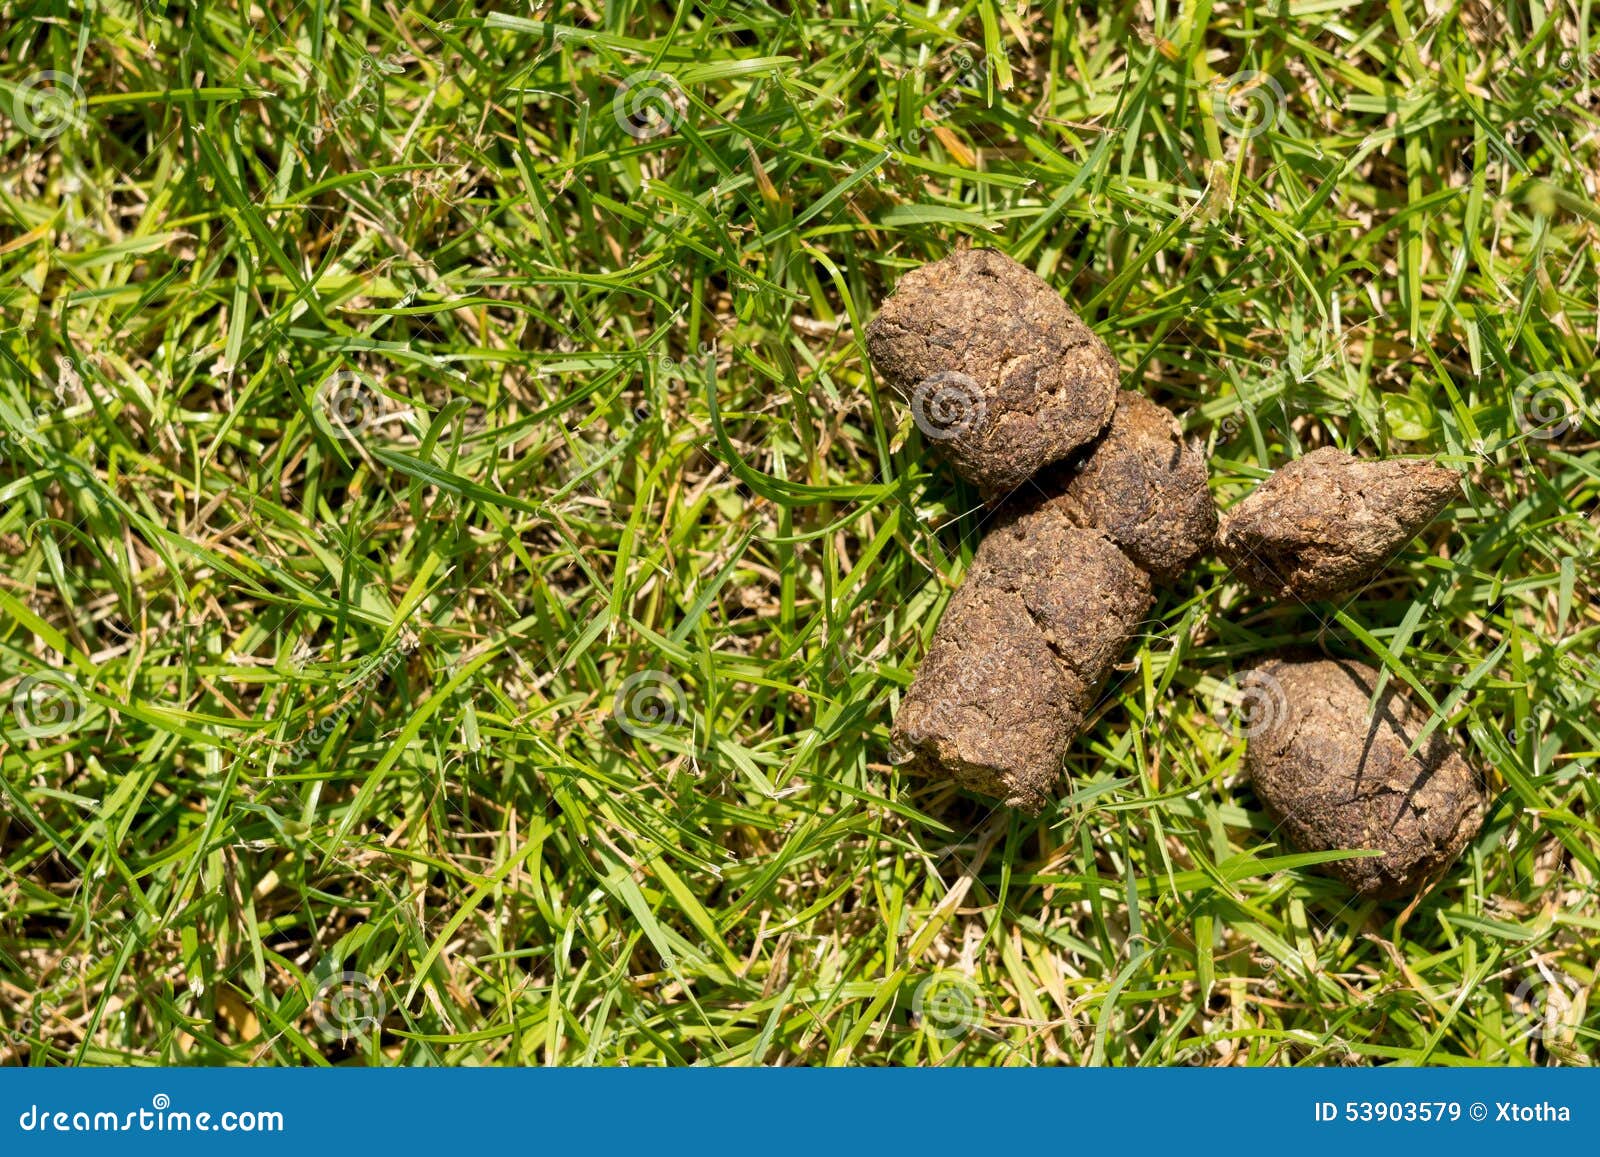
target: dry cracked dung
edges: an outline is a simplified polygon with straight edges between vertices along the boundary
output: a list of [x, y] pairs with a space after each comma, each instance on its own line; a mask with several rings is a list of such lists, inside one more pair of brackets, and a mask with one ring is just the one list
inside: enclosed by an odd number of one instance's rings
[[1322, 448], [1284, 466], [1224, 516], [1217, 537], [1218, 553], [1244, 582], [1263, 594], [1321, 600], [1354, 591], [1375, 576], [1395, 553], [1434, 519], [1461, 490], [1457, 473], [1425, 461], [1360, 459], [1334, 448]]
[[1119, 392], [1113, 419], [1104, 435], [1075, 467], [1052, 471], [1043, 484], [1046, 490], [1060, 489], [1060, 502], [1078, 525], [1101, 529], [1156, 580], [1170, 584], [1213, 542], [1219, 524], [1204, 457], [1184, 442], [1179, 424], [1170, 411], [1137, 393]]
[[1247, 741], [1246, 765], [1261, 803], [1291, 844], [1305, 852], [1375, 849], [1384, 855], [1331, 862], [1320, 868], [1362, 895], [1385, 899], [1412, 893], [1452, 863], [1481, 826], [1485, 810], [1484, 794], [1471, 767], [1446, 737], [1435, 731], [1414, 754], [1407, 754], [1430, 717], [1391, 682], [1374, 710], [1372, 703], [1380, 672], [1370, 666], [1344, 659], [1301, 662], [1271, 661], [1246, 676], [1245, 694], [1257, 700]]
[[919, 429], [942, 449], [957, 472], [988, 493], [1012, 491], [1041, 469], [1067, 457], [1099, 435], [1111, 417], [1119, 374], [1116, 358], [1043, 279], [996, 250], [970, 248], [906, 273], [867, 330], [871, 359], [888, 384], [909, 403]]
[[891, 736], [891, 759], [909, 773], [949, 778], [971, 790], [1037, 813], [1061, 774], [1063, 756], [1094, 704], [1094, 695], [1152, 603], [1148, 577], [1101, 533], [1073, 525], [1059, 506], [1048, 505], [1004, 512], [997, 526], [980, 545], [965, 580], [944, 613], [929, 650], [898, 711]]

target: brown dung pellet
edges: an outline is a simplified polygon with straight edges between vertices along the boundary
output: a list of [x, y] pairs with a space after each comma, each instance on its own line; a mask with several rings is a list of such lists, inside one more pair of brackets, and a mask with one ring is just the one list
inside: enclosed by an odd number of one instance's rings
[[1291, 845], [1305, 852], [1376, 849], [1382, 856], [1333, 861], [1321, 868], [1363, 896], [1392, 897], [1413, 893], [1452, 863], [1481, 826], [1485, 809], [1484, 793], [1467, 761], [1443, 733], [1435, 730], [1414, 754], [1410, 751], [1429, 718], [1392, 677], [1374, 708], [1379, 672], [1371, 666], [1348, 660], [1299, 661], [1271, 661], [1245, 676], [1246, 694], [1257, 699], [1246, 741], [1246, 765], [1259, 800]]
[[1064, 459], [1099, 435], [1111, 417], [1120, 370], [1109, 349], [1040, 277], [994, 249], [968, 249], [904, 274], [868, 329], [867, 344], [874, 364], [890, 387], [909, 403], [918, 428], [946, 455], [956, 471], [986, 492], [1010, 492], [1046, 466]]
[[1327, 599], [1352, 592], [1373, 578], [1385, 564], [1460, 493], [1459, 475], [1426, 461], [1361, 459], [1334, 448], [1322, 448], [1284, 466], [1224, 516], [1217, 537], [1218, 553], [1240, 579], [1258, 592], [1282, 598]]

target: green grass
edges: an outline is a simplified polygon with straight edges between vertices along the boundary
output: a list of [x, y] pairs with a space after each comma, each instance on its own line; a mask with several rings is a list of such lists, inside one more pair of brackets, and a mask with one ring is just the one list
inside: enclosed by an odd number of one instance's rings
[[[1580, 1064], [1600, 1044], [1596, 611], [1600, 405], [1596, 382], [1600, 46], [1588, 0], [1551, 9], [1368, 0], [1297, 5], [1108, 6], [890, 3], [411, 6], [271, 0], [262, 6], [53, 2], [0, 5], [0, 800], [0, 1061], [29, 1064]], [[1263, 603], [1209, 559], [1160, 602], [1070, 756], [1059, 803], [1032, 819], [889, 768], [888, 723], [985, 523], [977, 498], [939, 466], [865, 360], [862, 327], [901, 272], [965, 242], [999, 246], [1046, 276], [1114, 347], [1129, 385], [1171, 406], [1207, 450], [1220, 506], [1310, 446], [1436, 456], [1470, 475], [1462, 499], [1377, 582], [1342, 605]], [[1242, 748], [1212, 716], [1219, 686], [1267, 653], [1307, 645], [1383, 663], [1470, 752], [1493, 793], [1489, 821], [1456, 868], [1414, 908], [1355, 902], [1280, 844], [1241, 779]]]

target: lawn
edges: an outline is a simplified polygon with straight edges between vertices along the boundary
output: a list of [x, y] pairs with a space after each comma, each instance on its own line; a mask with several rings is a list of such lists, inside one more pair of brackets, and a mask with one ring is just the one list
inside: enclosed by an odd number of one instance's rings
[[[1600, 546], [1600, 118], [1600, 30], [1587, 3], [1522, 7], [1408, 0], [1271, 4], [774, 3], [220, 4], [35, 1], [0, 6], [0, 1063], [40, 1065], [1585, 1064], [1600, 1052], [1600, 882], [1597, 550]], [[1209, 555], [1158, 601], [1069, 754], [1057, 799], [1035, 818], [890, 766], [888, 726], [989, 518], [871, 369], [863, 329], [901, 273], [963, 245], [997, 246], [1050, 281], [1113, 348], [1126, 386], [1170, 406], [1205, 453], [1220, 508], [1312, 447], [1435, 458], [1467, 476], [1460, 499], [1358, 597], [1309, 605], [1258, 598]], [[1400, 679], [1486, 778], [1489, 818], [1458, 864], [1414, 903], [1361, 901], [1293, 856], [1250, 793], [1230, 688], [1254, 663], [1293, 647], [1366, 659]]]

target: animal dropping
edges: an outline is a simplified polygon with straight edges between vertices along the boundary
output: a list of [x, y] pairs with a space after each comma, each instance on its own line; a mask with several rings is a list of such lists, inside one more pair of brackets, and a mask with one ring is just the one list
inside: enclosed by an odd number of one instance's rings
[[[912, 774], [941, 777], [1031, 811], [1040, 810], [1061, 774], [1063, 756], [1093, 710], [1096, 695], [1153, 602], [1151, 579], [1170, 583], [1211, 543], [1218, 525], [1203, 459], [1183, 441], [1173, 415], [1138, 394], [1117, 391], [1117, 363], [1105, 346], [1041, 279], [997, 251], [966, 250], [905, 275], [868, 330], [872, 359], [891, 386], [910, 401], [919, 427], [948, 454], [957, 471], [998, 502], [997, 525], [981, 543], [963, 584], [951, 600], [892, 726], [890, 758]], [[1025, 494], [1008, 494], [1037, 475]]]
[[1460, 493], [1460, 476], [1426, 461], [1361, 459], [1334, 448], [1322, 448], [1284, 466], [1223, 517], [1217, 539], [1218, 554], [1246, 584], [1261, 593], [1281, 598], [1326, 599], [1349, 593], [1371, 580], [1400, 549], [1430, 522]]
[[995, 249], [968, 249], [906, 273], [866, 331], [871, 359], [890, 387], [907, 401], [924, 436], [938, 445], [959, 474], [988, 493], [1012, 491], [1045, 467], [1065, 458], [1097, 437], [1111, 417], [1120, 370], [1111, 352], [1043, 279]]
[[1205, 459], [1184, 442], [1178, 422], [1168, 410], [1137, 393], [1119, 392], [1110, 426], [1077, 466], [1044, 483], [1047, 490], [1059, 486], [1061, 503], [1077, 524], [1101, 529], [1139, 565], [1160, 582], [1170, 583], [1213, 543], [1219, 519], [1209, 489]]
[[980, 544], [964, 582], [946, 609], [916, 679], [900, 705], [891, 734], [890, 759], [912, 774], [950, 778], [970, 789], [1032, 812], [1040, 810], [1060, 775], [1065, 752], [1094, 705], [1095, 694], [1151, 604], [1149, 578], [1102, 533], [1074, 525], [1059, 504], [1047, 503], [1003, 513], [1000, 524]]
[[1343, 659], [1303, 662], [1271, 661], [1246, 676], [1245, 692], [1259, 701], [1248, 732], [1245, 764], [1261, 803], [1291, 844], [1305, 852], [1374, 849], [1382, 856], [1333, 861], [1320, 868], [1365, 897], [1390, 898], [1414, 893], [1453, 862], [1481, 827], [1485, 812], [1484, 792], [1463, 756], [1443, 734], [1435, 730], [1414, 754], [1410, 751], [1430, 718], [1391, 680], [1374, 708], [1379, 671], [1365, 664]]

